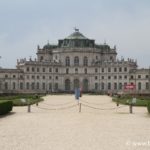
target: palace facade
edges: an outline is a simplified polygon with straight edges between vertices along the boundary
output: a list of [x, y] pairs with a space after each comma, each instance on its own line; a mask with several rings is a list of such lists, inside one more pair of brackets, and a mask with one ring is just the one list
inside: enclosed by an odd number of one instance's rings
[[[38, 45], [37, 50], [37, 58], [33, 60], [30, 58], [29, 60], [23, 59], [17, 60], [17, 64], [16, 69], [10, 69], [0, 68], [0, 93], [40, 93], [63, 92], [73, 92], [76, 87], [82, 88], [83, 92], [113, 93], [124, 92], [149, 93], [150, 93], [150, 69], [139, 69], [135, 60], [131, 59], [124, 60], [122, 57], [119, 61], [117, 58], [117, 54], [116, 47], [111, 48], [108, 44], [105, 43], [101, 45], [95, 43], [95, 40], [87, 38], [76, 29], [74, 33], [67, 37], [59, 40], [57, 45], [52, 45], [48, 43], [41, 48]], [[129, 84], [135, 86], [135, 88], [131, 90], [126, 90], [125, 86]]]

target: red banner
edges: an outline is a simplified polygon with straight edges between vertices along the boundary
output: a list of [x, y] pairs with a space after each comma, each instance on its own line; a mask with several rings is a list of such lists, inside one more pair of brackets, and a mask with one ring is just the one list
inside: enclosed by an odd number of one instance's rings
[[132, 84], [126, 84], [128, 85], [124, 85], [124, 89], [135, 89], [136, 87], [136, 85]]

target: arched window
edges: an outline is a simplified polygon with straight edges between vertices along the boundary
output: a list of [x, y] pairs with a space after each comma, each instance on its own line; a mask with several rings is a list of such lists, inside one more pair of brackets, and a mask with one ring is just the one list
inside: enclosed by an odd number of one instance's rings
[[95, 83], [95, 90], [98, 90], [98, 83]]
[[39, 82], [37, 82], [36, 89], [39, 89]]
[[70, 59], [67, 55], [66, 60], [66, 66], [70, 66]]
[[87, 68], [85, 68], [84, 71], [85, 74], [87, 74]]
[[108, 90], [111, 90], [111, 83], [109, 81], [108, 86]]
[[81, 87], [80, 86], [80, 82], [79, 79], [74, 79], [74, 89], [77, 88]]
[[16, 88], [16, 84], [17, 83], [13, 82], [13, 90], [17, 89]]
[[8, 84], [9, 83], [5, 82], [5, 90], [8, 90]]
[[75, 66], [79, 66], [79, 57], [77, 55], [74, 59], [74, 64]]
[[86, 92], [88, 91], [89, 82], [88, 79], [84, 79], [83, 82], [83, 91]]
[[105, 86], [103, 82], [101, 84], [101, 89], [104, 90], [105, 88]]
[[139, 82], [138, 85], [138, 90], [141, 90], [141, 82]]
[[20, 86], [21, 91], [23, 88], [23, 83], [21, 81]]
[[114, 85], [114, 89], [117, 90], [117, 83], [115, 81]]
[[31, 84], [31, 89], [34, 90], [35, 88], [35, 83], [33, 81]]
[[119, 90], [122, 90], [122, 83], [119, 83]]
[[52, 90], [52, 83], [49, 83], [49, 90]]
[[29, 82], [27, 82], [26, 85], [26, 89], [29, 90]]
[[45, 90], [46, 88], [46, 86], [44, 82], [42, 84], [42, 89]]
[[55, 83], [55, 89], [57, 92], [58, 88], [58, 83]]
[[150, 83], [146, 82], [146, 87], [147, 91], [149, 88], [149, 84]]
[[83, 64], [84, 66], [88, 66], [88, 58], [85, 56], [83, 60]]
[[68, 91], [70, 90], [70, 81], [71, 80], [67, 79], [65, 81], [65, 90]]

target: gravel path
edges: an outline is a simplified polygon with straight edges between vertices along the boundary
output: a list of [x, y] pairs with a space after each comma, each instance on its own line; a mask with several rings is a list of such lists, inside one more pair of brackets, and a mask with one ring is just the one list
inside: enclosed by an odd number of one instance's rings
[[73, 95], [62, 95], [56, 96], [53, 95], [44, 97], [45, 101], [40, 103], [38, 107], [35, 105], [31, 107], [31, 113], [27, 113], [27, 107], [14, 107], [13, 112], [9, 115], [0, 118], [0, 149], [5, 150], [133, 150], [150, 150], [150, 117], [147, 113], [147, 109], [144, 107], [137, 107], [133, 108], [133, 114], [129, 114], [129, 110], [128, 106], [120, 106], [120, 108], [116, 109], [116, 104], [112, 102], [110, 97], [106, 96], [92, 96], [84, 95], [81, 99], [82, 103], [81, 108], [81, 113], [79, 113], [79, 106]]

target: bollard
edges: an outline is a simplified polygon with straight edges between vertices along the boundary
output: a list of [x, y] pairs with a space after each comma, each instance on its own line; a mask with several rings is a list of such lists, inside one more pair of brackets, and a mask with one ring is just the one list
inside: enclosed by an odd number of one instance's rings
[[81, 103], [79, 103], [79, 112], [81, 112]]
[[133, 106], [131, 103], [129, 106], [130, 113], [132, 114], [134, 112], [132, 110]]
[[28, 113], [31, 112], [31, 105], [28, 105]]
[[38, 102], [37, 101], [36, 106], [38, 106]]
[[119, 105], [119, 101], [116, 102], [117, 108]]

